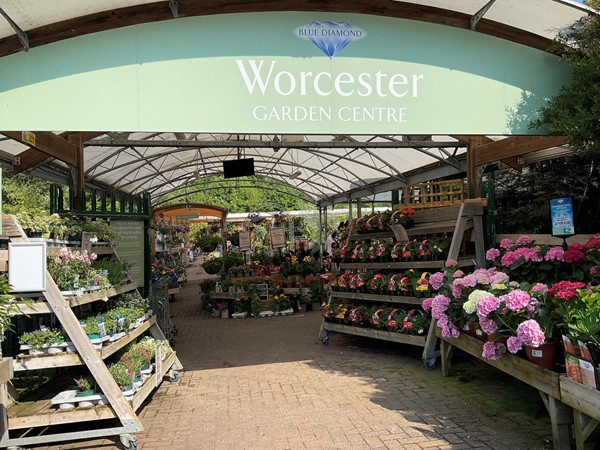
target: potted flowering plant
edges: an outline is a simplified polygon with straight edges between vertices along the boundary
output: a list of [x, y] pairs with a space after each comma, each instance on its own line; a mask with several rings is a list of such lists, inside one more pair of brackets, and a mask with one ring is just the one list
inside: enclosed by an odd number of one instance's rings
[[108, 366], [108, 369], [113, 378], [121, 390], [121, 391], [133, 393], [133, 374], [129, 372], [125, 364], [120, 361]]
[[220, 271], [223, 266], [223, 262], [222, 258], [213, 258], [206, 261], [202, 264], [203, 269], [209, 274], [216, 274]]
[[86, 396], [90, 396], [94, 394], [94, 391], [92, 387], [92, 383], [89, 377], [81, 376], [81, 377], [74, 379], [75, 384], [77, 388], [77, 397]]
[[564, 331], [573, 343], [588, 352], [596, 366], [600, 365], [600, 286], [580, 286], [584, 283], [563, 281], [554, 284], [548, 291], [548, 295], [554, 297], [556, 302], [556, 312], [562, 321]]
[[414, 213], [414, 208], [405, 208], [403, 209], [397, 209], [390, 215], [389, 220], [389, 225], [401, 225], [405, 228], [409, 228], [414, 225], [414, 221], [413, 217]]
[[97, 256], [95, 253], [88, 255], [86, 251], [81, 252], [67, 248], [61, 248], [59, 255], [55, 257], [48, 258], [48, 271], [60, 289], [64, 291], [82, 288], [86, 288], [92, 285], [94, 276], [96, 272], [92, 267], [92, 263], [96, 260]]

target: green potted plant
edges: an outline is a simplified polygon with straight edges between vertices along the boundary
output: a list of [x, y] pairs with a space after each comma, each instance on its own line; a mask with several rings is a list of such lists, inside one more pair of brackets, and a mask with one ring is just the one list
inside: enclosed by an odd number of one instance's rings
[[251, 311], [253, 316], [255, 317], [259, 317], [262, 310], [262, 303], [260, 297], [255, 289], [251, 289], [249, 292], [248, 297], [250, 299]]
[[208, 260], [202, 264], [203, 269], [209, 274], [217, 274], [221, 269], [223, 265], [223, 261], [222, 258], [213, 258]]
[[46, 213], [40, 212], [33, 213], [29, 211], [22, 211], [16, 214], [17, 220], [29, 237], [42, 237], [43, 234], [49, 233], [50, 229], [48, 223], [50, 220], [50, 215]]
[[221, 301], [218, 305], [218, 310], [219, 308], [221, 314], [221, 318], [229, 318], [229, 305], [227, 301]]
[[[57, 346], [65, 341], [64, 336], [61, 331], [53, 329], [42, 328], [40, 329], [25, 333], [20, 337], [19, 342], [22, 346], [22, 350], [31, 350], [31, 354], [50, 353], [55, 353], [62, 352], [62, 349]], [[53, 351], [49, 351], [52, 346]]]
[[233, 314], [232, 315], [233, 318], [237, 318], [246, 317], [248, 313], [248, 301], [239, 297], [236, 297], [233, 302], [232, 305]]
[[126, 277], [123, 264], [119, 260], [115, 259], [111, 260], [107, 259], [97, 260], [92, 263], [92, 268], [97, 271], [101, 271], [106, 273], [106, 277], [111, 285], [116, 285], [121, 284]]
[[91, 340], [100, 339], [100, 323], [104, 324], [104, 318], [99, 316], [90, 316], [85, 321], [85, 330], [88, 337]]

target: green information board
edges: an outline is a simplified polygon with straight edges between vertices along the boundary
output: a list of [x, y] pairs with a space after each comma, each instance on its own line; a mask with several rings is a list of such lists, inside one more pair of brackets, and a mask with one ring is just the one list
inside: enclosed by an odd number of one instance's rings
[[117, 220], [113, 219], [111, 222], [111, 228], [119, 235], [115, 252], [121, 261], [130, 265], [129, 273], [133, 282], [139, 287], [144, 287], [144, 225], [143, 221], [123, 220]]

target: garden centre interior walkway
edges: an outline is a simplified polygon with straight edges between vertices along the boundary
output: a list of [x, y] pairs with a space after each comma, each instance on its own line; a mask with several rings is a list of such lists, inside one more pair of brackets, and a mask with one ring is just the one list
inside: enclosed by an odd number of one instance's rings
[[[163, 383], [140, 413], [146, 431], [139, 435], [138, 448], [143, 450], [190, 449], [460, 449], [481, 448], [526, 450], [551, 448], [551, 428], [537, 392], [485, 364], [456, 355], [454, 363], [456, 376], [444, 379], [438, 370], [425, 372], [420, 357], [422, 349], [339, 335], [332, 336], [328, 347], [321, 345], [318, 335], [320, 320], [319, 312], [260, 319], [218, 319], [201, 312], [197, 282], [204, 274], [196, 264], [188, 268], [189, 280], [171, 304], [171, 313], [179, 331], [176, 349], [185, 368], [178, 383]], [[46, 449], [115, 449], [114, 440], [54, 445]]]

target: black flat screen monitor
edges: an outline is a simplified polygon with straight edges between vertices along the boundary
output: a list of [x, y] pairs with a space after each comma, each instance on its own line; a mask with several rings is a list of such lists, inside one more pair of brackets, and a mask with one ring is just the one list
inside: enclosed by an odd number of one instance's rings
[[225, 179], [246, 176], [251, 176], [255, 174], [254, 167], [254, 158], [245, 159], [229, 160], [223, 161], [223, 171]]

